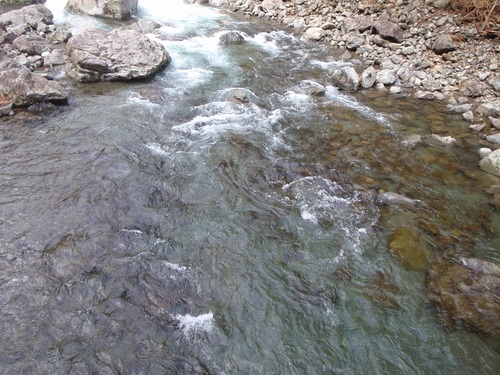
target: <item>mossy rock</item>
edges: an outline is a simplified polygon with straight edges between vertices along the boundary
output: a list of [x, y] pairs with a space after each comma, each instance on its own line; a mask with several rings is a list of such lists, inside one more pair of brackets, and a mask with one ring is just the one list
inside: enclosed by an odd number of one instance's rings
[[394, 232], [389, 241], [389, 249], [392, 253], [407, 270], [424, 272], [428, 266], [430, 258], [430, 250], [427, 242], [420, 232], [414, 229], [407, 227], [400, 227]]

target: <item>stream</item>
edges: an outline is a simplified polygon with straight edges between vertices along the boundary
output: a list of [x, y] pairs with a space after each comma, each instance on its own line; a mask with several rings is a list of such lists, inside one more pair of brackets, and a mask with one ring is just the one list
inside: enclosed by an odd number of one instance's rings
[[[388, 250], [389, 237], [401, 225], [423, 232], [436, 256], [446, 249], [500, 263], [500, 213], [491, 204], [487, 190], [494, 178], [478, 168], [478, 141], [461, 118], [446, 111], [445, 103], [418, 101], [409, 96], [370, 91], [350, 95], [328, 85], [328, 74], [345, 63], [339, 59], [342, 51], [304, 41], [280, 25], [178, 0], [140, 0], [138, 18], [152, 18], [164, 25], [154, 37], [165, 46], [172, 58], [171, 65], [147, 82], [72, 84], [70, 104], [43, 120], [20, 126], [13, 120], [1, 124], [0, 158], [0, 374], [197, 374], [230, 375], [297, 374], [500, 374], [500, 355], [474, 333], [444, 330], [425, 300], [425, 273], [406, 269]], [[122, 24], [64, 12], [65, 0], [47, 0], [46, 5], [54, 13], [56, 25], [69, 22], [74, 33], [92, 27], [111, 29]], [[377, 191], [397, 192], [422, 202], [417, 210], [381, 207], [375, 199]], [[239, 31], [246, 40], [240, 45], [219, 45], [219, 37], [226, 31]], [[315, 81], [327, 86], [324, 97], [305, 94]], [[237, 89], [250, 100], [245, 105], [226, 100]], [[453, 136], [458, 143], [448, 146], [432, 138], [431, 134]], [[410, 142], [415, 133], [422, 137], [419, 143]]]

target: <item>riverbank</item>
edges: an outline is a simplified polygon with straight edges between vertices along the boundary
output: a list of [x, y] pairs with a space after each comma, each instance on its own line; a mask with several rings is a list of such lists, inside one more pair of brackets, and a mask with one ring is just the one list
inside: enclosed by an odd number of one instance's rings
[[[461, 113], [465, 121], [469, 123], [471, 131], [483, 132], [491, 141], [493, 149], [499, 147], [500, 136], [495, 136], [500, 128], [500, 46], [497, 41], [482, 38], [477, 27], [462, 22], [460, 16], [446, 7], [446, 2], [415, 0], [364, 1], [360, 2], [344, 1], [329, 2], [297, 0], [292, 2], [279, 0], [256, 1], [252, 0], [212, 0], [209, 4], [236, 12], [241, 12], [251, 16], [279, 21], [291, 28], [303, 33], [303, 38], [312, 42], [325, 43], [346, 51], [341, 58], [357, 72], [341, 72], [339, 78], [333, 80], [339, 87], [352, 91], [375, 88], [397, 95], [408, 93], [422, 100], [447, 100], [450, 113]], [[338, 81], [348, 81], [347, 85], [338, 85]]]

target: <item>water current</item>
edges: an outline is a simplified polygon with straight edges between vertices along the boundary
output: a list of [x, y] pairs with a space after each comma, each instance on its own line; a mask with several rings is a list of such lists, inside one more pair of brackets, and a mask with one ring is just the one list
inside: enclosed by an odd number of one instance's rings
[[[477, 168], [476, 141], [459, 117], [447, 113], [443, 105], [373, 92], [349, 96], [328, 85], [324, 97], [305, 94], [315, 81], [328, 84], [328, 74], [341, 63], [338, 51], [307, 42], [275, 24], [221, 12], [216, 8], [171, 1], [139, 0], [139, 18], [153, 18], [164, 25], [155, 37], [171, 54], [173, 62], [150, 82], [73, 85], [71, 104], [43, 120], [20, 126], [13, 120], [2, 124], [0, 199], [0, 374], [454, 374], [500, 374], [500, 355], [473, 333], [443, 330], [425, 300], [424, 273], [405, 269], [387, 250], [388, 237], [401, 225], [420, 228], [437, 254], [445, 247], [498, 262], [500, 216], [484, 193], [492, 178]], [[58, 24], [69, 22], [74, 33], [90, 27], [109, 29], [121, 24], [65, 13], [63, 0], [47, 0]], [[380, 208], [373, 196], [377, 190], [393, 191], [423, 202], [418, 210]], [[245, 44], [221, 47], [219, 36], [229, 30], [242, 32]], [[244, 90], [250, 102], [245, 105], [225, 100], [234, 89]], [[430, 134], [453, 135], [458, 142], [450, 147], [433, 139]], [[423, 137], [415, 146], [409, 139], [415, 133]], [[421, 228], [438, 227], [438, 231], [423, 232]]]

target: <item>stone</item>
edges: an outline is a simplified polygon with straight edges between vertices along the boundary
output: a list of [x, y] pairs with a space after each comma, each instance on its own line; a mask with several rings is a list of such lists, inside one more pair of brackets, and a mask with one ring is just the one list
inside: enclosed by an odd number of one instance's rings
[[412, 199], [400, 194], [392, 192], [385, 192], [377, 195], [377, 202], [382, 205], [389, 206], [400, 206], [404, 207], [411, 208], [415, 207], [418, 202], [417, 200]]
[[435, 80], [426, 79], [422, 80], [422, 86], [424, 90], [432, 92], [437, 91], [442, 91], [442, 85], [439, 81]]
[[89, 30], [70, 39], [66, 45], [68, 62], [66, 66], [66, 71], [69, 76], [81, 82], [112, 81], [120, 81], [136, 79], [145, 79], [156, 73], [170, 63], [171, 59], [169, 55], [162, 45], [150, 39], [144, 35], [131, 30], [122, 30], [118, 29], [110, 32], [99, 30]]
[[53, 66], [64, 65], [65, 63], [65, 59], [66, 51], [63, 49], [55, 49], [52, 51], [47, 55], [42, 57], [44, 60], [42, 65], [51, 67]]
[[246, 104], [250, 102], [250, 100], [247, 91], [243, 89], [234, 89], [227, 95], [226, 100], [233, 103], [240, 104]]
[[488, 148], [483, 148], [485, 147], [478, 149], [478, 153], [481, 159], [486, 157], [493, 152], [492, 151], [492, 150]]
[[493, 77], [486, 82], [497, 92], [500, 92], [500, 76], [496, 75], [498, 76]]
[[462, 116], [464, 120], [472, 123], [473, 121], [474, 123], [474, 115], [472, 111], [468, 111], [463, 113], [462, 112]]
[[495, 118], [491, 116], [489, 116], [488, 119], [492, 127], [493, 126], [495, 128], [500, 130], [500, 118]]
[[449, 3], [450, 5], [450, 0], [434, 0], [432, 3], [433, 6], [437, 8], [443, 9], [447, 7], [448, 7]]
[[500, 133], [495, 133], [497, 134], [488, 135], [486, 138], [487, 141], [496, 144], [500, 144]]
[[389, 89], [389, 93], [392, 94], [398, 94], [402, 92], [402, 88], [399, 86], [393, 86]]
[[53, 22], [53, 14], [48, 8], [40, 4], [35, 5], [29, 5], [22, 8], [4, 13], [0, 15], [0, 24], [7, 26], [11, 25], [15, 26], [22, 25], [27, 25], [36, 30], [39, 23], [52, 24]]
[[477, 124], [469, 125], [469, 129], [473, 131], [479, 132], [483, 130], [484, 130], [485, 126], [484, 122], [483, 124]]
[[447, 107], [450, 112], [453, 113], [464, 113], [470, 111], [471, 111], [472, 106], [469, 104], [464, 104], [460, 105], [451, 105]]
[[415, 97], [420, 100], [435, 100], [436, 98], [435, 94], [431, 92], [418, 90], [415, 94]]
[[303, 37], [308, 40], [318, 41], [322, 39], [323, 38], [325, 34], [325, 30], [320, 27], [310, 27], [304, 32]]
[[394, 255], [403, 266], [408, 270], [423, 272], [427, 269], [430, 259], [430, 253], [428, 244], [424, 237], [415, 229], [407, 227], [400, 227], [394, 232], [389, 241], [388, 247], [392, 255]]
[[307, 95], [311, 96], [318, 97], [324, 96], [326, 92], [326, 87], [316, 82], [307, 80], [308, 81], [302, 81], [299, 85], [294, 87], [293, 91], [299, 94]]
[[500, 176], [500, 149], [493, 151], [484, 157], [480, 160], [479, 165], [483, 171], [499, 176]]
[[149, 19], [141, 19], [129, 26], [129, 29], [143, 34], [153, 33], [153, 32], [161, 27], [161, 24], [153, 20]]
[[240, 33], [233, 31], [222, 34], [219, 38], [219, 44], [224, 45], [232, 45], [241, 44], [244, 42], [244, 38]]
[[492, 103], [481, 103], [476, 110], [477, 113], [487, 116], [498, 117], [500, 117], [500, 107]]
[[436, 40], [432, 45], [432, 49], [435, 53], [440, 54], [451, 52], [457, 49], [457, 48], [451, 36], [451, 35], [446, 34], [441, 36], [436, 39]]
[[403, 41], [403, 30], [396, 24], [387, 20], [379, 19], [373, 23], [373, 27], [376, 31], [382, 38], [391, 42], [400, 43]]
[[441, 323], [450, 330], [459, 329], [467, 329], [482, 335], [496, 350], [500, 350], [500, 304], [498, 303], [500, 287], [500, 265], [477, 258], [460, 257], [455, 260], [443, 259], [433, 264], [426, 276], [427, 300], [434, 309]]
[[27, 106], [41, 102], [49, 101], [66, 104], [68, 97], [63, 87], [58, 82], [50, 81], [45, 78], [30, 72], [27, 68], [22, 67], [0, 70], [0, 94], [5, 96], [16, 106]]
[[358, 90], [360, 86], [360, 78], [359, 76], [353, 67], [344, 67], [334, 71], [332, 75], [332, 80], [334, 85], [338, 87], [341, 90], [352, 92], [354, 92]]
[[351, 36], [350, 34], [346, 41], [346, 48], [350, 51], [356, 51], [357, 49], [365, 44], [365, 38], [359, 35], [352, 34]]
[[383, 84], [384, 86], [388, 86], [393, 84], [396, 82], [397, 78], [394, 72], [394, 71], [388, 69], [384, 69], [379, 71], [378, 71], [376, 75], [376, 81]]
[[40, 55], [46, 51], [50, 51], [50, 46], [46, 39], [37, 35], [33, 35], [22, 35], [16, 38], [11, 44], [20, 52], [25, 53], [29, 55]]
[[53, 43], [58, 44], [66, 43], [72, 36], [72, 34], [69, 30], [68, 26], [67, 25], [59, 27], [55, 32], [54, 32], [48, 36], [48, 40]]
[[479, 97], [484, 95], [487, 88], [486, 84], [479, 81], [475, 79], [469, 79], [460, 83], [459, 87], [462, 94], [468, 97]]
[[375, 69], [374, 68], [370, 66], [362, 72], [361, 77], [361, 87], [365, 89], [372, 88], [375, 83], [377, 77], [377, 73]]
[[138, 0], [69, 0], [65, 9], [71, 12], [87, 14], [92, 16], [122, 20], [126, 20], [128, 19], [137, 12]]

